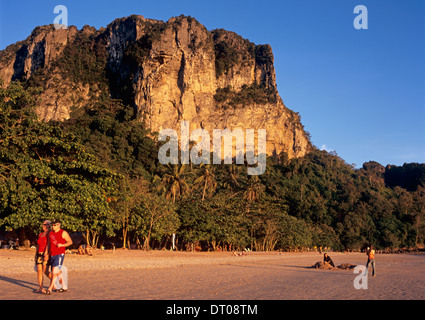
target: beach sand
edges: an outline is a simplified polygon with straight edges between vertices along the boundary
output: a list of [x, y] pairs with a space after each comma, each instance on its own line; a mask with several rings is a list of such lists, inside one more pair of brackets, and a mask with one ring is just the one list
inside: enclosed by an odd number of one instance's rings
[[[0, 253], [0, 300], [193, 300], [319, 300], [377, 300], [381, 299], [412, 300], [425, 300], [425, 254], [376, 254], [377, 277], [368, 277], [368, 289], [357, 290], [354, 286], [354, 279], [359, 275], [350, 270], [324, 270], [311, 268], [317, 261], [322, 261], [323, 255], [318, 253], [258, 253], [252, 252], [242, 256], [236, 256], [231, 252], [177, 252], [125, 250], [108, 251], [96, 250], [93, 256], [71, 254], [67, 254], [64, 263], [68, 271], [69, 292], [46, 295], [32, 293], [38, 286], [34, 269], [34, 251], [17, 250], [11, 251], [3, 249]], [[367, 259], [364, 253], [337, 253], [329, 252], [336, 266], [345, 263], [357, 265], [365, 265]], [[49, 284], [45, 277], [45, 288]]]

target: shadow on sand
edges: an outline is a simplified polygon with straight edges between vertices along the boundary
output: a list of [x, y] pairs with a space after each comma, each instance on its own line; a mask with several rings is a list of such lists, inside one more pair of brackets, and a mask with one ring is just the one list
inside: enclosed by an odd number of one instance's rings
[[3, 281], [7, 282], [23, 287], [33, 290], [35, 290], [39, 287], [38, 286], [37, 284], [33, 282], [29, 282], [12, 278], [7, 277], [3, 276], [0, 276], [0, 280]]
[[[344, 271], [339, 269], [329, 270], [321, 269], [312, 267], [312, 266], [290, 265], [270, 265], [266, 266], [262, 265], [251, 265], [237, 264], [225, 263], [227, 264], [222, 264], [220, 265], [226, 266], [244, 268], [251, 268], [255, 269], [272, 270], [279, 271], [285, 269], [295, 269], [292, 271], [311, 273], [329, 273], [329, 271]], [[340, 272], [338, 272], [339, 275], [343, 275], [344, 273]], [[348, 274], [351, 276], [351, 273], [347, 273], [345, 274]]]

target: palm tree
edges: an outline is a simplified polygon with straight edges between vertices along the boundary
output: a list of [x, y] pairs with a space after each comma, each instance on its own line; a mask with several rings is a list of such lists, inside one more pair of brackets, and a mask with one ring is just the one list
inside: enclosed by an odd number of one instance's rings
[[172, 166], [168, 164], [167, 167], [167, 171], [158, 187], [158, 191], [159, 191], [164, 195], [166, 199], [173, 198], [173, 204], [175, 203], [176, 199], [190, 193], [190, 189], [186, 183], [185, 179], [188, 174], [187, 170], [185, 165], [178, 166], [180, 165], [174, 165]]
[[230, 189], [235, 190], [240, 187], [241, 182], [241, 178], [240, 176], [242, 169], [242, 167], [234, 164], [230, 165], [226, 165], [225, 175], [223, 178], [223, 187], [227, 189]]
[[217, 186], [217, 182], [215, 176], [215, 167], [214, 167], [210, 165], [204, 165], [203, 162], [197, 172], [199, 176], [198, 177], [194, 182], [193, 188], [194, 187], [201, 187], [203, 188], [202, 197], [202, 201], [204, 201], [207, 190], [207, 188], [210, 193], [214, 192]]
[[258, 176], [250, 176], [247, 181], [247, 185], [244, 194], [245, 197], [248, 202], [255, 202], [259, 200], [264, 193], [265, 189], [265, 187], [261, 182]]

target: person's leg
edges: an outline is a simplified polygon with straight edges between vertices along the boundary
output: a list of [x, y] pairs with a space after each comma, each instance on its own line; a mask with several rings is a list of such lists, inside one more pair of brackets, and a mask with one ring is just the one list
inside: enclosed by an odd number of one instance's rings
[[365, 275], [367, 276], [368, 274], [368, 270], [370, 262], [369, 258], [366, 265]]
[[59, 272], [59, 268], [57, 266], [53, 266], [52, 264], [52, 275], [50, 285], [48, 289], [47, 288], [47, 293], [50, 294], [52, 293], [55, 282], [57, 278]]
[[46, 276], [47, 276], [50, 280], [52, 276], [50, 270], [50, 265], [46, 264], [44, 264], [43, 267], [43, 271]]
[[[67, 270], [65, 266], [63, 266], [63, 262], [66, 255], [62, 254], [61, 255], [55, 256], [55, 268], [56, 266], [55, 275], [55, 279], [52, 278], [53, 284], [53, 285], [52, 289], [58, 289], [57, 292], [65, 292], [68, 290], [67, 281]], [[56, 288], [57, 283], [55, 282], [58, 281], [62, 286], [63, 287], [58, 286], [58, 288]]]
[[36, 292], [42, 292], [44, 290], [43, 285], [43, 268], [42, 264], [38, 264], [36, 265], [37, 269], [37, 276], [38, 280], [39, 288]]
[[43, 269], [42, 267], [43, 272], [43, 276], [46, 275], [50, 281], [51, 278], [51, 272], [48, 270], [50, 269], [50, 265], [46, 263], [43, 263]]
[[376, 274], [376, 269], [375, 260], [373, 259], [371, 263], [372, 263], [372, 276], [374, 277]]
[[61, 264], [61, 259], [60, 255], [56, 255], [51, 257], [51, 278], [50, 285], [47, 291], [48, 294], [51, 294], [55, 285], [56, 280], [60, 272], [59, 267]]
[[61, 291], [65, 290], [66, 292], [68, 289], [66, 275], [67, 275], [64, 268], [67, 268], [63, 266], [61, 266], [61, 270], [58, 276], [59, 283], [62, 285]]

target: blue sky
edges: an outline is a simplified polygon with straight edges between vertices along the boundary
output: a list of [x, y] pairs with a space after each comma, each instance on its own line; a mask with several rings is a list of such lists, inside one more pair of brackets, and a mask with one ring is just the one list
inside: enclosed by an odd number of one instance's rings
[[[68, 9], [68, 23], [81, 28], [86, 24], [99, 28], [108, 24], [115, 19], [133, 14], [166, 21], [171, 17], [183, 14], [193, 16], [210, 30], [217, 28], [223, 28], [237, 33], [257, 44], [269, 44], [273, 47], [278, 88], [284, 103], [291, 109], [300, 113], [305, 128], [311, 135], [313, 144], [320, 148], [336, 151], [347, 163], [360, 167], [364, 162], [374, 160], [384, 165], [389, 164], [400, 165], [411, 162], [425, 163], [425, 0], [320, 0], [206, 1], [196, 0], [174, 1], [165, 0], [159, 1], [132, 0], [114, 1], [64, 1], [0, 1], [0, 49], [27, 37], [36, 26], [54, 23], [54, 6], [65, 5]], [[354, 9], [359, 4], [368, 8], [368, 30], [356, 30], [352, 24], [356, 16]]]

